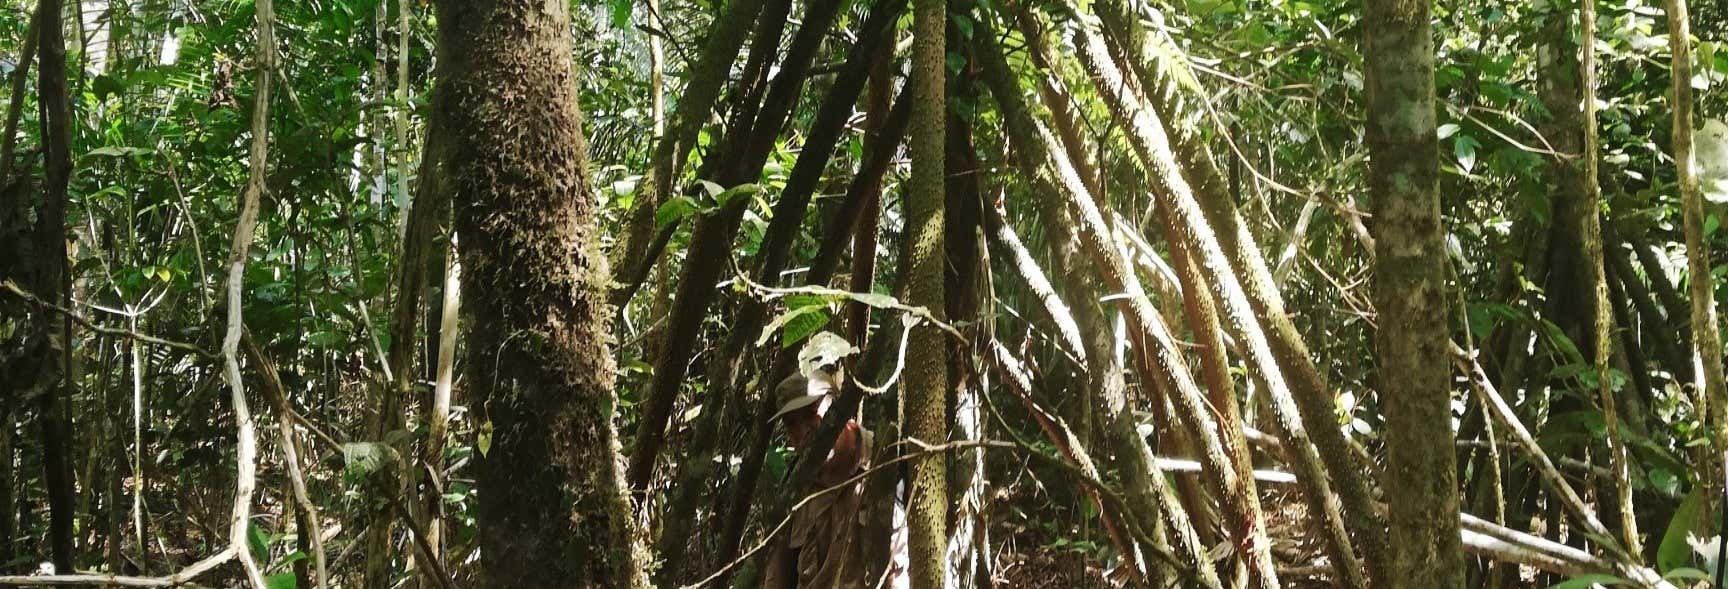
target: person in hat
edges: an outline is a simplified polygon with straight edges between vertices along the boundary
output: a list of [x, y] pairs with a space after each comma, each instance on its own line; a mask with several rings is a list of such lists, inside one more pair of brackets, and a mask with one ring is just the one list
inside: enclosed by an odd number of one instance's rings
[[[860, 531], [861, 482], [856, 482], [843, 489], [814, 499], [794, 514], [786, 549], [771, 556], [764, 586], [770, 589], [864, 587], [862, 554], [856, 543]], [[832, 400], [836, 377], [832, 372], [816, 370], [812, 378], [796, 375], [784, 379], [775, 389], [781, 409], [771, 418], [785, 425], [792, 448], [801, 452], [811, 440]], [[836, 486], [855, 476], [868, 466], [872, 435], [854, 420], [848, 420], [836, 439], [817, 476], [816, 490]]]

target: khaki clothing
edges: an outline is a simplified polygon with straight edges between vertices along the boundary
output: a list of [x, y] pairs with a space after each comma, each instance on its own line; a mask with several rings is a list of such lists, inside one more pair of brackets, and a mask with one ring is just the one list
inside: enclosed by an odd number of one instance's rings
[[[857, 543], [862, 531], [861, 513], [863, 481], [857, 481], [840, 490], [811, 500], [793, 515], [786, 549], [775, 554], [770, 558], [764, 586], [770, 589], [853, 589], [865, 587], [861, 546]], [[853, 475], [869, 466], [873, 434], [859, 426], [860, 451], [855, 468], [848, 471]]]

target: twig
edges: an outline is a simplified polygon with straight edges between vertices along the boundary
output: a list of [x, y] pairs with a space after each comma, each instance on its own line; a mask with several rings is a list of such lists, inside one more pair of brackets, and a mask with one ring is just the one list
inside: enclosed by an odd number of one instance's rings
[[246, 346], [248, 354], [258, 366], [264, 380], [264, 389], [278, 413], [277, 424], [282, 437], [283, 451], [294, 499], [303, 512], [308, 530], [302, 530], [302, 534], [310, 531], [310, 540], [316, 572], [316, 586], [320, 589], [328, 587], [328, 574], [326, 553], [323, 543], [320, 516], [317, 507], [310, 499], [300, 463], [299, 442], [293, 429], [293, 412], [288, 402], [286, 393], [274, 363], [267, 357], [247, 329], [243, 334], [243, 342]]
[[44, 300], [19, 286], [11, 278], [0, 282], [0, 287], [31, 304], [63, 314], [74, 322], [87, 329], [102, 334], [128, 338], [181, 350], [205, 357], [215, 357], [213, 353], [194, 344], [169, 340], [137, 332], [133, 330], [107, 327], [99, 325], [74, 311], [63, 306]]
[[904, 326], [894, 371], [882, 385], [873, 387], [854, 379], [854, 383], [863, 391], [873, 394], [883, 394], [896, 383], [905, 365], [905, 356], [909, 341], [909, 337], [912, 330], [920, 321], [910, 318], [903, 321]]
[[928, 322], [951, 335], [966, 347], [970, 348], [970, 341], [956, 327], [938, 319], [926, 307], [907, 305], [891, 297], [860, 293], [820, 286], [786, 287], [773, 287], [756, 282], [748, 277], [740, 268], [735, 258], [730, 261], [736, 278], [751, 290], [776, 298], [788, 295], [801, 294], [823, 297], [839, 297], [849, 299], [873, 307], [901, 311]]
[[1449, 346], [1455, 362], [1466, 375], [1471, 387], [1491, 410], [1495, 418], [1506, 426], [1512, 438], [1530, 458], [1532, 464], [1542, 476], [1543, 480], [1561, 503], [1573, 516], [1581, 521], [1589, 534], [1615, 559], [1616, 568], [1637, 582], [1654, 587], [1671, 586], [1652, 571], [1637, 564], [1606, 529], [1593, 511], [1570, 485], [1495, 389], [1473, 354], [1453, 343]]
[[221, 551], [169, 575], [154, 577], [124, 576], [97, 574], [77, 574], [34, 576], [0, 576], [0, 586], [79, 586], [170, 587], [187, 584], [194, 578], [223, 564], [235, 557], [236, 547], [242, 544], [227, 546]]
[[797, 511], [815, 499], [845, 489], [877, 472], [900, 463], [939, 453], [977, 448], [1017, 448], [1013, 443], [991, 440], [961, 440], [937, 445], [919, 444], [920, 451], [907, 453], [873, 466], [837, 484], [812, 493], [792, 506], [785, 517], [754, 546], [730, 562], [693, 584], [685, 585], [679, 589], [698, 589], [736, 568], [769, 545], [774, 538], [789, 525]]

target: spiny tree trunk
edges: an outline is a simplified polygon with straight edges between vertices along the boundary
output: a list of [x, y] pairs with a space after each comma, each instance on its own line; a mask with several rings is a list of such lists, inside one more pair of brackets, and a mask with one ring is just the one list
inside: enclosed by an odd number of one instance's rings
[[486, 329], [470, 329], [468, 380], [478, 418], [492, 426], [492, 447], [476, 464], [482, 583], [495, 587], [645, 587], [644, 566], [620, 472], [619, 445], [611, 419], [616, 406], [611, 358], [607, 348], [606, 261], [599, 253], [595, 205], [591, 198], [580, 110], [577, 106], [568, 5], [515, 1], [438, 1], [439, 43], [449, 53], [439, 84], [450, 164], [448, 175], [469, 299], [464, 307], [465, 323]]
[[[1131, 319], [1137, 352], [1151, 356], [1150, 361], [1138, 363], [1145, 381], [1192, 398], [1199, 396], [1191, 376], [1174, 347], [1174, 341], [1118, 247], [1104, 215], [1070, 163], [1055, 152], [1056, 139], [1030, 115], [1016, 88], [986, 21], [981, 21], [979, 42], [991, 45], [979, 52], [987, 81], [1014, 138], [1022, 172], [1039, 183], [1040, 192], [1064, 198], [1066, 206], [1075, 212], [1080, 240], [1109, 287], [1128, 294], [1117, 303]], [[1139, 521], [1166, 523], [1176, 539], [1177, 554], [1199, 584], [1215, 588], [1220, 584], [1187, 515], [1162, 476], [1154, 470], [1154, 456], [1139, 432], [1120, 380], [1113, 377], [1091, 395], [1091, 402], [1105, 421], [1105, 432], [1124, 477], [1130, 508]], [[1220, 488], [1233, 489], [1233, 469], [1208, 469]], [[1150, 549], [1169, 552], [1162, 539], [1154, 537]], [[1188, 415], [1193, 419], [1204, 419], [1207, 415]]]
[[[1665, 0], [1671, 58], [1672, 153], [1677, 169], [1677, 183], [1682, 197], [1683, 227], [1687, 256], [1691, 332], [1694, 340], [1691, 358], [1698, 378], [1696, 382], [1699, 415], [1708, 415], [1709, 428], [1712, 433], [1714, 456], [1705, 463], [1713, 465], [1704, 472], [1716, 472], [1717, 476], [1706, 475], [1707, 487], [1720, 491], [1721, 469], [1728, 465], [1718, 464], [1715, 458], [1728, 450], [1728, 394], [1722, 362], [1723, 346], [1718, 326], [1710, 247], [1703, 230], [1705, 214], [1702, 194], [1696, 177], [1697, 165], [1693, 152], [1691, 66], [1688, 11], [1686, 0]], [[1713, 497], [1719, 496], [1720, 492], [1707, 494]], [[1717, 509], [1728, 508], [1718, 504]]]
[[[944, 203], [946, 92], [945, 30], [947, 21], [947, 0], [913, 0], [912, 104], [910, 146], [912, 173], [905, 202], [907, 247], [908, 303], [929, 309], [939, 319], [944, 316]], [[947, 507], [946, 468], [942, 456], [927, 456], [912, 462], [907, 489], [910, 576], [912, 589], [932, 589], [944, 586], [943, 553], [945, 544]], [[946, 441], [946, 388], [948, 384], [944, 333], [928, 323], [915, 328], [907, 345], [905, 374], [900, 388], [905, 404], [906, 435], [930, 445]]]
[[[1252, 260], [1227, 260], [1223, 235], [1234, 233], [1207, 216], [1198, 200], [1229, 202], [1217, 189], [1223, 187], [1214, 167], [1202, 168], [1210, 160], [1205, 145], [1194, 141], [1193, 131], [1173, 123], [1173, 98], [1154, 91], [1153, 110], [1140, 103], [1123, 71], [1113, 64], [1103, 41], [1090, 24], [1077, 23], [1075, 29], [1082, 63], [1113, 113], [1124, 125], [1134, 152], [1147, 172], [1159, 206], [1168, 208], [1196, 262], [1205, 270], [1211, 292], [1225, 312], [1226, 325], [1252, 364], [1252, 376], [1271, 394], [1274, 412], [1281, 426], [1314, 516], [1322, 522], [1338, 570], [1348, 587], [1367, 587], [1361, 563], [1375, 560], [1360, 558], [1353, 537], [1376, 550], [1384, 533], [1372, 511], [1366, 486], [1345, 439], [1333, 424], [1335, 404], [1271, 288], [1271, 276], [1257, 250], [1248, 253]], [[1263, 283], [1256, 291], [1274, 294], [1254, 301], [1244, 284]], [[1202, 179], [1198, 193], [1185, 174]], [[1246, 268], [1246, 279], [1237, 277], [1237, 267]], [[1236, 248], [1252, 238], [1237, 236]], [[1185, 139], [1186, 144], [1173, 144], [1171, 139]], [[1192, 158], [1178, 163], [1177, 157]]]
[[1379, 319], [1375, 338], [1379, 367], [1380, 400], [1386, 421], [1387, 464], [1384, 483], [1389, 512], [1388, 586], [1462, 588], [1465, 580], [1458, 516], [1460, 501], [1457, 486], [1451, 412], [1446, 258], [1439, 198], [1434, 79], [1434, 62], [1429, 3], [1423, 0], [1377, 0], [1364, 3], [1365, 63], [1368, 105], [1366, 138], [1371, 154], [1369, 179], [1374, 201], [1374, 296]]
[[[1252, 456], [1246, 441], [1214, 301], [1205, 288], [1201, 271], [1182, 242], [1167, 237], [1174, 266], [1182, 283], [1183, 305], [1194, 336], [1196, 351], [1200, 355], [1201, 373], [1208, 390], [1209, 406], [1217, 412], [1216, 431], [1241, 487], [1231, 500], [1239, 505], [1226, 529], [1235, 545], [1244, 547], [1247, 570], [1258, 587], [1270, 589], [1279, 586], [1253, 473]], [[1175, 229], [1165, 210], [1159, 207], [1155, 212], [1168, 235], [1175, 235]]]

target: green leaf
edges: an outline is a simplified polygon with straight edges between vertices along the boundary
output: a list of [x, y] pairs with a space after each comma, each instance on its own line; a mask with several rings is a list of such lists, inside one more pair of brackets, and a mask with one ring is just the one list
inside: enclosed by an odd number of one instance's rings
[[396, 459], [394, 450], [385, 444], [373, 442], [352, 442], [341, 445], [346, 472], [351, 475], [364, 476], [369, 475], [382, 469]]
[[833, 298], [820, 295], [804, 294], [794, 294], [784, 297], [784, 303], [788, 309], [793, 309], [812, 306], [824, 306], [834, 302]]
[[1695, 485], [1676, 509], [1664, 533], [1655, 556], [1657, 568], [1661, 571], [1669, 571], [1691, 564], [1692, 552], [1687, 540], [1689, 535], [1706, 535], [1707, 523], [1703, 521], [1704, 511], [1704, 485]]
[[279, 570], [296, 562], [310, 559], [310, 556], [305, 552], [300, 550], [296, 550], [272, 563], [272, 569]]
[[714, 182], [706, 180], [696, 180], [697, 184], [701, 187], [706, 195], [712, 199], [716, 198], [725, 191], [724, 187]]
[[781, 345], [782, 349], [790, 348], [796, 345], [828, 325], [831, 317], [820, 307], [808, 307], [804, 309], [815, 309], [815, 312], [799, 314], [787, 323], [783, 331], [784, 335]]
[[479, 426], [479, 430], [476, 435], [476, 448], [483, 457], [487, 456], [492, 442], [492, 437], [493, 427], [490, 421], [482, 421]]
[[298, 589], [298, 584], [297, 577], [293, 571], [287, 571], [266, 577], [265, 582], [266, 589]]
[[956, 12], [951, 14], [951, 19], [956, 28], [964, 39], [971, 39], [973, 35], [974, 27], [973, 21], [963, 13]]
[[704, 207], [699, 204], [692, 198], [683, 196], [673, 198], [662, 204], [655, 214], [656, 226], [662, 228], [676, 223], [693, 214], [703, 211]]
[[1461, 170], [1467, 175], [1473, 170], [1477, 159], [1476, 153], [1480, 143], [1469, 135], [1460, 135], [1454, 141], [1454, 154]]
[[611, 0], [610, 5], [610, 11], [611, 21], [614, 28], [627, 28], [630, 19], [632, 4], [631, 0]]
[[778, 316], [765, 327], [756, 344], [759, 347], [765, 344], [778, 331], [801, 316], [813, 314], [822, 314], [821, 321], [825, 324], [827, 320], [824, 306], [812, 305], [792, 309]]
[[134, 155], [148, 155], [153, 153], [153, 150], [142, 148], [118, 146], [107, 146], [90, 150], [84, 154], [84, 158], [97, 157], [122, 157]]
[[123, 84], [113, 76], [104, 74], [96, 77], [91, 84], [91, 90], [96, 96], [98, 100], [106, 100], [108, 96], [121, 92], [124, 88]]
[[735, 198], [757, 194], [761, 190], [757, 184], [749, 183], [738, 185], [715, 194], [714, 197], [717, 206], [724, 207]]
[[267, 533], [259, 526], [255, 523], [248, 523], [247, 542], [248, 548], [253, 555], [255, 562], [268, 562], [269, 548], [269, 542]]
[[1665, 469], [1656, 468], [1648, 471], [1647, 477], [1652, 487], [1665, 494], [1671, 495], [1677, 493], [1680, 483], [1679, 478], [1671, 472]]
[[1437, 130], [1437, 140], [1443, 140], [1449, 138], [1460, 130], [1460, 125], [1453, 123], [1449, 123], [1438, 126]]
[[1575, 343], [1570, 340], [1559, 326], [1548, 320], [1542, 320], [1541, 324], [1544, 334], [1552, 345], [1556, 347], [1571, 364], [1587, 364]]
[[1663, 576], [1664, 580], [1674, 581], [1678, 580], [1701, 581], [1712, 581], [1712, 576], [1707, 572], [1700, 569], [1688, 567], [1682, 567], [1666, 572]]

